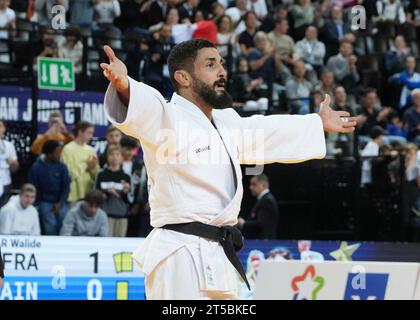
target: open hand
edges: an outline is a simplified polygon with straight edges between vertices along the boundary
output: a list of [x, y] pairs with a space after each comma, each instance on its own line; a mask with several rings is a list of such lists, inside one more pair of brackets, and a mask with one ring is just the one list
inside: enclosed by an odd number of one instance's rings
[[336, 111], [330, 108], [331, 98], [327, 93], [324, 100], [320, 105], [320, 109], [319, 114], [321, 118], [323, 123], [323, 127], [326, 132], [331, 132], [350, 133], [354, 131], [357, 124], [356, 117], [350, 117], [350, 113], [343, 111]]

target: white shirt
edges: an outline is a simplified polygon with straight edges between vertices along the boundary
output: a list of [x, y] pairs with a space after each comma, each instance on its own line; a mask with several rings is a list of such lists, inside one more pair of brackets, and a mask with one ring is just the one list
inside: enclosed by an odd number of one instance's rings
[[[4, 28], [8, 26], [8, 24], [16, 20], [16, 16], [15, 11], [9, 8], [6, 8], [6, 10], [0, 10], [0, 28]], [[8, 31], [6, 30], [1, 30], [0, 33], [0, 39], [8, 39]]]
[[3, 139], [0, 139], [0, 185], [5, 186], [11, 184], [11, 179], [10, 166], [6, 159], [10, 158], [14, 160], [17, 160], [17, 156], [15, 147], [12, 143]]
[[[363, 185], [367, 183], [371, 183], [372, 182], [371, 171], [372, 167], [371, 162], [371, 160], [367, 159], [363, 161], [362, 167], [362, 171], [361, 184]], [[373, 141], [370, 141], [365, 147], [362, 151], [361, 155], [363, 156], [361, 157], [371, 157], [378, 156], [379, 154], [379, 145]]]
[[0, 213], [0, 234], [17, 235], [28, 235], [33, 236], [40, 235], [40, 227], [38, 213], [34, 206], [30, 206], [26, 208], [23, 208], [20, 203], [20, 195], [16, 195], [12, 196], [7, 204], [1, 208]]
[[250, 11], [254, 11], [258, 17], [259, 18], [264, 17], [266, 16], [268, 12], [266, 2], [265, 0], [256, 0], [255, 2], [252, 0], [248, 0], [247, 3], [247, 9]]
[[[124, 133], [140, 140], [144, 154], [144, 162], [148, 175], [149, 199], [151, 211], [151, 225], [155, 228], [149, 235], [133, 256], [146, 274], [151, 273], [157, 264], [169, 255], [184, 246], [190, 249], [193, 259], [212, 269], [211, 282], [206, 281], [208, 274], [200, 273], [202, 289], [217, 290], [235, 290], [237, 283], [226, 283], [223, 276], [227, 260], [222, 248], [218, 243], [197, 237], [159, 228], [163, 225], [196, 221], [218, 226], [236, 224], [243, 194], [242, 177], [240, 164], [259, 164], [277, 162], [298, 162], [314, 158], [323, 158], [326, 152], [323, 128], [321, 118], [315, 114], [303, 116], [289, 115], [279, 115], [267, 116], [257, 115], [247, 118], [242, 118], [231, 108], [222, 110], [214, 109], [212, 113], [213, 120], [221, 135], [229, 153], [228, 154], [218, 132], [200, 109], [188, 100], [175, 93], [169, 104], [157, 90], [130, 78], [130, 100], [128, 108], [122, 105], [114, 88], [109, 86], [105, 96], [104, 107], [109, 120]], [[229, 155], [233, 162], [238, 183], [235, 191], [232, 167], [229, 160]]]

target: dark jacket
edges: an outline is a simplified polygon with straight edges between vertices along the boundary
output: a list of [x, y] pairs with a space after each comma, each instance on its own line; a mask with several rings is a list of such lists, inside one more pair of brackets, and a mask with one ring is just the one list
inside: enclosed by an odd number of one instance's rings
[[[339, 51], [340, 41], [338, 31], [336, 25], [333, 20], [330, 20], [326, 21], [320, 33], [320, 40], [325, 43], [326, 49], [326, 58], [330, 57], [337, 54]], [[343, 25], [343, 35], [346, 33], [351, 31], [349, 24], [345, 23]]]
[[31, 168], [28, 177], [28, 182], [32, 183], [37, 188], [37, 202], [62, 203], [66, 203], [69, 193], [71, 180], [69, 174], [67, 167], [63, 162], [48, 163], [43, 159], [46, 158], [42, 155], [36, 161]]
[[277, 230], [278, 214], [278, 205], [276, 200], [274, 196], [270, 193], [265, 194], [262, 198], [258, 200], [251, 213], [250, 219], [246, 221], [243, 227], [243, 233], [245, 238], [250, 239], [276, 239]]

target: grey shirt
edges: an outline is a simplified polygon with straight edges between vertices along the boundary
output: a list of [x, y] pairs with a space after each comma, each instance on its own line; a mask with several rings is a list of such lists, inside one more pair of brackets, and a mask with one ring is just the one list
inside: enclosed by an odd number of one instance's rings
[[108, 219], [106, 213], [102, 209], [98, 208], [95, 216], [91, 217], [87, 216], [83, 208], [83, 201], [76, 204], [73, 208], [69, 210], [63, 222], [62, 227], [60, 231], [60, 235], [65, 236], [99, 236], [104, 237], [108, 236]]

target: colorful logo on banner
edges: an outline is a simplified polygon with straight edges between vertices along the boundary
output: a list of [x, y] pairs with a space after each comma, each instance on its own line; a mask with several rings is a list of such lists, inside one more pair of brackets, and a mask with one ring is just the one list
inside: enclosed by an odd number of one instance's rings
[[316, 270], [314, 266], [310, 264], [305, 270], [303, 274], [295, 277], [292, 280], [291, 285], [294, 292], [293, 300], [317, 300], [317, 296], [320, 291], [324, 286], [324, 278], [316, 274]]
[[367, 273], [349, 273], [347, 280], [346, 290], [345, 291], [344, 300], [384, 300], [389, 276], [389, 274]]

